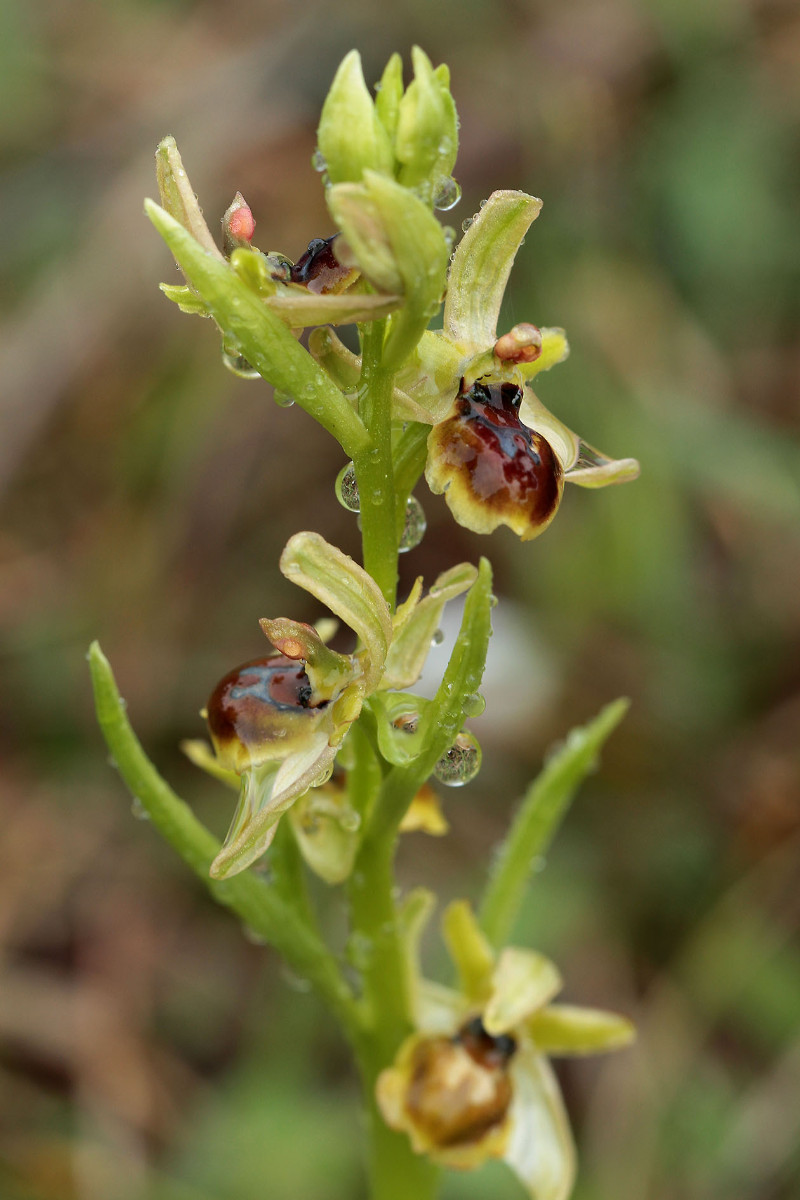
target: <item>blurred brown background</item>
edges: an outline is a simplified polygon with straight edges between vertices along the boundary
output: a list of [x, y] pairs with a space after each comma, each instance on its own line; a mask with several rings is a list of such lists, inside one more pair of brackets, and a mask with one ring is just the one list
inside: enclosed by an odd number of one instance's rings
[[[557, 957], [572, 1001], [620, 1006], [642, 1025], [638, 1047], [610, 1061], [570, 1065], [561, 1075], [582, 1150], [579, 1200], [790, 1200], [800, 1186], [800, 757], [800, 609], [798, 396], [800, 9], [788, 0], [488, 0], [304, 5], [252, 0], [61, 0], [34, 6], [9, 0], [0, 11], [3, 310], [0, 470], [2, 837], [0, 883], [0, 1194], [7, 1200], [336, 1200], [361, 1196], [355, 1090], [341, 1044], [312, 999], [234, 925], [131, 811], [93, 724], [84, 653], [96, 635], [113, 661], [136, 728], [166, 775], [220, 833], [231, 802], [180, 758], [178, 740], [202, 732], [197, 710], [222, 672], [261, 651], [260, 615], [318, 616], [276, 573], [277, 555], [290, 532], [310, 526], [351, 552], [358, 548], [354, 519], [332, 501], [341, 455], [299, 410], [276, 407], [266, 383], [239, 381], [223, 369], [213, 328], [180, 315], [156, 290], [175, 268], [142, 215], [141, 197], [154, 191], [152, 149], [173, 132], [212, 225], [240, 188], [256, 213], [258, 245], [298, 257], [311, 237], [332, 233], [311, 161], [318, 110], [341, 55], [356, 45], [372, 82], [390, 53], [420, 43], [435, 62], [448, 61], [462, 121], [457, 226], [494, 187], [523, 187], [546, 201], [516, 265], [505, 318], [566, 326], [573, 356], [541, 381], [542, 398], [594, 445], [642, 460], [641, 481], [597, 495], [573, 489], [543, 540], [523, 547], [503, 530], [489, 543], [453, 526], [441, 500], [417, 489], [430, 523], [424, 543], [404, 561], [405, 580], [489, 552], [500, 596], [486, 714], [477, 724], [485, 767], [472, 787], [446, 797], [453, 832], [445, 842], [409, 835], [400, 858], [407, 882], [438, 880], [445, 895], [477, 894], [490, 848], [549, 744], [621, 692], [634, 703], [533, 886], [518, 937]], [[503, 1168], [449, 1180], [448, 1200], [519, 1195]]]

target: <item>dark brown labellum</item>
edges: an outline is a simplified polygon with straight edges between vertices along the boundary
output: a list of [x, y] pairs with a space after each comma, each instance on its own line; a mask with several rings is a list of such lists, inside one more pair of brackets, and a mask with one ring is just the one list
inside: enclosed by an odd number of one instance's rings
[[522, 389], [513, 383], [476, 384], [460, 392], [455, 401], [453, 414], [434, 428], [429, 444], [429, 482], [433, 473], [435, 490], [445, 490], [452, 484], [454, 494], [448, 500], [457, 518], [468, 527], [484, 532], [500, 523], [508, 524], [523, 538], [532, 537], [549, 523], [558, 507], [563, 489], [563, 470], [551, 446], [542, 435], [530, 429], [520, 420], [519, 409], [523, 396]]
[[306, 251], [291, 268], [289, 277], [291, 282], [307, 286], [309, 291], [318, 294], [334, 293], [342, 290], [345, 285], [356, 273], [352, 267], [343, 266], [337, 259], [332, 244], [339, 235], [335, 234], [326, 239], [312, 239]]

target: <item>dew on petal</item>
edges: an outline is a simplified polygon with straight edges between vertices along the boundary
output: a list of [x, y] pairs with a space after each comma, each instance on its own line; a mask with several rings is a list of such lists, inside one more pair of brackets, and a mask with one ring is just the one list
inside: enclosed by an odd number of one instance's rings
[[335, 485], [335, 493], [340, 504], [349, 511], [356, 513], [360, 512], [360, 498], [354, 465], [351, 461], [338, 473]]
[[480, 770], [482, 754], [478, 740], [470, 733], [463, 730], [436, 764], [433, 771], [434, 777], [445, 786], [460, 787], [474, 779]]
[[410, 496], [406, 504], [405, 521], [398, 548], [399, 553], [408, 552], [420, 544], [426, 531], [427, 523], [423, 508], [420, 503], [414, 496]]
[[295, 402], [294, 397], [287, 393], [275, 389], [274, 394], [274, 401], [279, 407], [288, 408], [293, 406]]

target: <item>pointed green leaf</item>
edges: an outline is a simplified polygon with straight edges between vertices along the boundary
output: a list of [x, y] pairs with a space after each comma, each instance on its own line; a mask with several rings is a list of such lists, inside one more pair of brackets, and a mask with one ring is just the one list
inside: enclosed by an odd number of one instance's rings
[[496, 857], [480, 910], [481, 925], [494, 946], [499, 946], [507, 941], [526, 891], [532, 863], [546, 851], [579, 785], [595, 765], [601, 748], [627, 712], [630, 702], [623, 698], [606, 706], [589, 725], [574, 729], [563, 744], [550, 756], [539, 776], [529, 788], [510, 830]]
[[223, 255], [217, 246], [203, 217], [198, 201], [185, 170], [174, 137], [168, 136], [161, 141], [156, 152], [156, 174], [162, 206], [197, 242], [208, 253], [223, 262]]

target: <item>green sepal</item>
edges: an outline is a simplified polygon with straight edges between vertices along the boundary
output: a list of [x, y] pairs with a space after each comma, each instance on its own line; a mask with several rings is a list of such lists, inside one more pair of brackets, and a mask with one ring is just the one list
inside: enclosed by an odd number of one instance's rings
[[474, 219], [456, 249], [450, 269], [443, 319], [444, 334], [455, 341], [482, 348], [494, 345], [497, 323], [506, 286], [515, 256], [530, 226], [541, 210], [542, 201], [518, 191], [496, 191], [488, 199]]
[[541, 773], [528, 789], [508, 834], [493, 862], [493, 869], [480, 906], [481, 926], [492, 943], [497, 947], [507, 942], [527, 889], [532, 865], [547, 849], [579, 785], [596, 764], [598, 754], [606, 741], [628, 711], [629, 700], [621, 698], [603, 708], [590, 724], [573, 729], [564, 742], [549, 757]]
[[161, 141], [156, 151], [156, 172], [160, 198], [164, 210], [188, 232], [206, 252], [223, 262], [223, 256], [213, 238], [202, 214], [198, 201], [185, 170], [174, 137], [168, 136]]
[[398, 53], [394, 53], [388, 61], [376, 90], [375, 108], [378, 116], [387, 133], [391, 145], [394, 146], [399, 114], [399, 108], [403, 93], [403, 76], [402, 59]]
[[158, 287], [169, 300], [178, 305], [179, 309], [185, 313], [207, 317], [211, 315], [207, 305], [199, 295], [186, 285], [170, 285], [162, 282]]
[[379, 116], [364, 79], [360, 56], [354, 49], [344, 58], [337, 71], [323, 106], [318, 132], [318, 147], [326, 165], [326, 170], [331, 183], [357, 182], [361, 180], [366, 169], [393, 175], [394, 156], [389, 135]]
[[632, 1022], [622, 1015], [608, 1011], [569, 1005], [553, 1004], [532, 1016], [525, 1026], [540, 1052], [549, 1056], [568, 1056], [594, 1054], [615, 1050], [630, 1044], [635, 1039], [636, 1031]]
[[289, 395], [337, 439], [350, 457], [360, 454], [369, 444], [369, 437], [359, 417], [303, 347], [298, 343], [282, 320], [259, 299], [226, 262], [205, 252], [192, 235], [159, 206], [149, 200], [144, 202], [147, 214], [170, 248], [190, 285], [201, 295], [225, 337], [232, 338], [248, 362], [279, 391]]
[[457, 120], [455, 106], [449, 91], [449, 72], [435, 73], [429, 58], [416, 46], [412, 48], [414, 78], [400, 100], [395, 142], [395, 154], [400, 164], [399, 180], [405, 187], [414, 188], [428, 204], [432, 203], [434, 192], [439, 181], [449, 176], [456, 161], [458, 145]]
[[566, 333], [563, 329], [555, 327], [551, 328], [542, 327], [540, 331], [542, 336], [542, 346], [540, 356], [529, 364], [520, 364], [518, 369], [525, 380], [529, 380], [539, 373], [547, 370], [565, 360], [569, 355], [569, 346]]
[[377, 584], [354, 560], [314, 532], [300, 532], [289, 539], [280, 557], [280, 569], [287, 579], [309, 592], [356, 632], [364, 647], [358, 657], [363, 660], [364, 682], [368, 694], [374, 689], [380, 678], [392, 636], [391, 616], [387, 605]]

